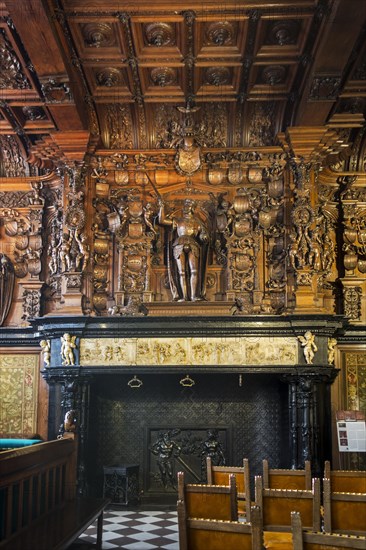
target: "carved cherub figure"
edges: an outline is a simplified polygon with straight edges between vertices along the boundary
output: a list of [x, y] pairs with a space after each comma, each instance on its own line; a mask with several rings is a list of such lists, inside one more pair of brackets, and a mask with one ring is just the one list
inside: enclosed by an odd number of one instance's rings
[[67, 432], [74, 432], [76, 429], [76, 414], [75, 410], [70, 410], [65, 413], [64, 422], [64, 431]]
[[61, 355], [63, 360], [62, 364], [67, 366], [75, 364], [74, 353], [73, 351], [76, 347], [76, 336], [72, 336], [68, 333], [65, 333], [61, 338]]
[[337, 344], [337, 340], [334, 338], [329, 338], [328, 341], [328, 363], [330, 364], [334, 364], [335, 358], [335, 348]]
[[305, 349], [303, 351], [305, 359], [307, 364], [312, 364], [315, 353], [318, 349], [315, 343], [315, 335], [310, 332], [312, 331], [306, 331], [304, 335], [305, 336], [298, 336], [298, 340], [301, 342], [301, 346]]
[[50, 341], [48, 340], [42, 340], [39, 342], [43, 352], [43, 356], [44, 364], [47, 366], [51, 365], [50, 364], [51, 352]]

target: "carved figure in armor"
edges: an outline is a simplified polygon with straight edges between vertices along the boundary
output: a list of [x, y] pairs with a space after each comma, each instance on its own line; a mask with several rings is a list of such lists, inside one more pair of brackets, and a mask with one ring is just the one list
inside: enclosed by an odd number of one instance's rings
[[204, 284], [207, 258], [208, 240], [208, 235], [206, 229], [200, 219], [194, 213], [194, 202], [188, 199], [185, 200], [181, 216], [175, 216], [171, 217], [165, 214], [165, 204], [159, 199], [159, 224], [164, 225], [171, 226], [172, 230], [171, 239], [168, 255], [168, 269], [170, 285], [174, 300], [183, 301], [195, 301], [204, 299], [205, 295], [205, 288]]
[[174, 459], [180, 455], [181, 449], [174, 440], [172, 440], [170, 432], [161, 432], [158, 439], [151, 448], [151, 452], [158, 457], [157, 463], [164, 488], [168, 489], [169, 483], [176, 491], [176, 478], [174, 470]]
[[218, 435], [216, 430], [207, 430], [207, 438], [202, 444], [202, 457], [205, 461], [206, 457], [210, 457], [212, 461], [212, 465], [216, 466], [225, 465], [225, 459], [221, 445], [220, 441], [218, 439]]
[[68, 333], [65, 333], [61, 338], [61, 355], [63, 360], [62, 364], [67, 366], [75, 364], [73, 348], [74, 350], [76, 347], [76, 336], [72, 336]]

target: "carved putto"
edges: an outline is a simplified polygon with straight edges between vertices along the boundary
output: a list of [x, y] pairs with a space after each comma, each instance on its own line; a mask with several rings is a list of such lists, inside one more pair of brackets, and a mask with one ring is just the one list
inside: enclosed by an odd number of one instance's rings
[[47, 367], [51, 366], [50, 365], [51, 355], [51, 349], [50, 340], [41, 340], [40, 343], [40, 347], [42, 348], [44, 365]]
[[317, 346], [315, 342], [315, 335], [310, 331], [306, 331], [303, 336], [299, 335], [298, 338], [303, 348], [303, 352], [305, 360], [307, 364], [312, 364], [315, 354], [318, 350]]
[[75, 365], [74, 349], [76, 349], [76, 336], [72, 336], [70, 333], [65, 333], [61, 338], [61, 352], [62, 364], [66, 366], [71, 366]]

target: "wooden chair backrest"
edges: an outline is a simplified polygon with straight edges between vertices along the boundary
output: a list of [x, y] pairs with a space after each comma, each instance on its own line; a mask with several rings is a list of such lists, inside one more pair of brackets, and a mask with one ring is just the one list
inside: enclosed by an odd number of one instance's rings
[[250, 480], [249, 463], [248, 459], [243, 459], [243, 467], [223, 466], [216, 466], [212, 465], [211, 457], [207, 457], [206, 461], [207, 469], [207, 483], [214, 485], [229, 485], [229, 476], [233, 474], [236, 479], [237, 496], [239, 503], [239, 509], [242, 505], [247, 521], [250, 521], [251, 496], [250, 491]]
[[283, 489], [295, 489], [302, 490], [300, 489], [311, 490], [312, 488], [311, 461], [305, 461], [305, 469], [277, 469], [269, 468], [268, 460], [264, 459], [263, 462], [263, 484], [264, 488]]
[[323, 495], [324, 517], [324, 529], [326, 533], [342, 533], [356, 535], [366, 536], [366, 493], [357, 493], [335, 492], [331, 491], [331, 480], [325, 478], [323, 481]]
[[366, 493], [366, 471], [352, 470], [332, 470], [329, 461], [325, 461], [324, 472], [324, 479], [330, 479], [332, 492]]
[[229, 481], [229, 485], [186, 484], [184, 477], [184, 472], [178, 472], [178, 499], [184, 502], [186, 509], [186, 513], [187, 517], [232, 521], [238, 521], [236, 481], [234, 475], [230, 475]]
[[320, 479], [313, 479], [313, 483], [312, 490], [267, 489], [263, 487], [262, 476], [255, 476], [255, 503], [260, 507], [262, 514], [262, 521], [264, 530], [273, 531], [289, 531], [291, 527], [291, 512], [294, 511], [300, 512], [306, 529], [316, 531], [320, 530]]
[[9, 538], [28, 526], [38, 518], [75, 498], [76, 486], [76, 442], [72, 439], [60, 439], [60, 440], [45, 442], [14, 450], [5, 451], [0, 454], [0, 541]]
[[183, 501], [178, 500], [177, 507], [178, 514], [179, 546], [180, 550], [262, 550], [262, 530], [261, 525], [260, 512], [258, 507], [253, 507], [251, 515], [252, 519], [251, 523], [243, 523], [228, 521], [219, 521], [212, 519], [190, 518], [186, 516], [186, 507]]
[[337, 548], [345, 548], [353, 550], [365, 550], [366, 546], [366, 536], [361, 537], [348, 535], [336, 534], [334, 533], [330, 534], [318, 532], [314, 533], [302, 530], [301, 514], [297, 512], [292, 512], [291, 517], [293, 544], [293, 548], [297, 550], [334, 550]]

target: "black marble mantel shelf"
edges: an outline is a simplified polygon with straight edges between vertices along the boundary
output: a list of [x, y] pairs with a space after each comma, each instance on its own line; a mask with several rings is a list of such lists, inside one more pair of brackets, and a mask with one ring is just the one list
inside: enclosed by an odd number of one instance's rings
[[56, 338], [65, 332], [69, 332], [81, 338], [102, 337], [142, 337], [155, 336], [159, 337], [178, 336], [277, 336], [297, 336], [308, 330], [319, 336], [330, 337], [334, 336], [336, 332], [343, 329], [344, 323], [344, 317], [340, 315], [308, 315], [268, 316], [232, 316], [208, 317], [204, 316], [184, 317], [114, 316], [101, 317], [97, 316], [51, 316], [33, 319], [31, 323], [36, 338]]

